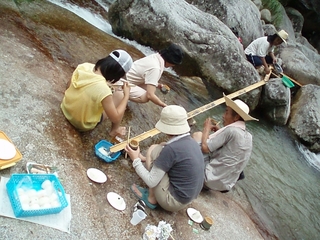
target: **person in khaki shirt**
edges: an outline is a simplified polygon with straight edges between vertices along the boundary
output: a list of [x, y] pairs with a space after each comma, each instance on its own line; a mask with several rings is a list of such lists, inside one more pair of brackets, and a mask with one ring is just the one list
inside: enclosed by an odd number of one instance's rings
[[[249, 107], [242, 101], [238, 99], [234, 101], [225, 96], [226, 108], [223, 118], [224, 127], [220, 129], [219, 124], [213, 124], [210, 118], [206, 119], [203, 130], [202, 132], [195, 132], [192, 137], [201, 144], [201, 149], [204, 155], [205, 167], [205, 175], [204, 188], [224, 192], [230, 191], [237, 181], [244, 178], [243, 171], [249, 161], [252, 150], [252, 136], [246, 129], [245, 121], [253, 120], [257, 120], [249, 115]], [[211, 130], [215, 132], [210, 135]]]

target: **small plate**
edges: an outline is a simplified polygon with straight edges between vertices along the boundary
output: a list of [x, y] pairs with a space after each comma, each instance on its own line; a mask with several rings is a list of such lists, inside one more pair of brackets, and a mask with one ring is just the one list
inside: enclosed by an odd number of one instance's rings
[[95, 182], [99, 183], [103, 183], [107, 181], [107, 176], [101, 171], [95, 168], [89, 168], [87, 171], [87, 175], [89, 178], [90, 179]]
[[16, 154], [16, 149], [14, 145], [10, 142], [4, 139], [0, 139], [0, 159], [3, 160], [8, 160], [14, 158]]
[[126, 208], [126, 204], [124, 200], [121, 196], [114, 192], [109, 192], [107, 195], [107, 199], [111, 206], [118, 210], [122, 211]]
[[188, 208], [187, 211], [187, 213], [190, 219], [195, 222], [197, 223], [201, 223], [203, 221], [203, 217], [199, 211], [193, 208]]

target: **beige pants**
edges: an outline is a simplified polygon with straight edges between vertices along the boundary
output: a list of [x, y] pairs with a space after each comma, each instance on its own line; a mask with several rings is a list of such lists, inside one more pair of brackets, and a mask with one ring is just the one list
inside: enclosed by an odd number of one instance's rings
[[[169, 190], [170, 183], [169, 178], [167, 173], [166, 173], [159, 183], [154, 189], [154, 193], [157, 201], [160, 206], [164, 209], [168, 211], [172, 211], [172, 212], [181, 210], [187, 206], [187, 204], [183, 204], [177, 201], [171, 194]], [[158, 157], [164, 145], [160, 144], [155, 146], [151, 153], [151, 167], [153, 162], [157, 157]]]

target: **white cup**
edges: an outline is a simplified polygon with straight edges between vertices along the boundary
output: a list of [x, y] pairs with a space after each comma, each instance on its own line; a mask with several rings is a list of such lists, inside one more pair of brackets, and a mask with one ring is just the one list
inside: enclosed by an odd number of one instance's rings
[[133, 215], [131, 221], [130, 219], [130, 223], [133, 225], [136, 225], [142, 221], [147, 216], [145, 212], [139, 209], [137, 211], [133, 212]]

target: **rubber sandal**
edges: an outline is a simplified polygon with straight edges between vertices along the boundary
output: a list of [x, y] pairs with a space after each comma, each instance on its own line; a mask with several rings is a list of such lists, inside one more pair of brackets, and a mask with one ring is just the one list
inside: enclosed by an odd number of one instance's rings
[[143, 196], [140, 196], [134, 191], [132, 187], [133, 185], [130, 188], [131, 190], [138, 199], [143, 200], [146, 205], [147, 206], [151, 209], [155, 209], [158, 205], [159, 204], [153, 204], [148, 201], [149, 192], [148, 189], [143, 188], [138, 185], [136, 185], [136, 187], [142, 195]]

